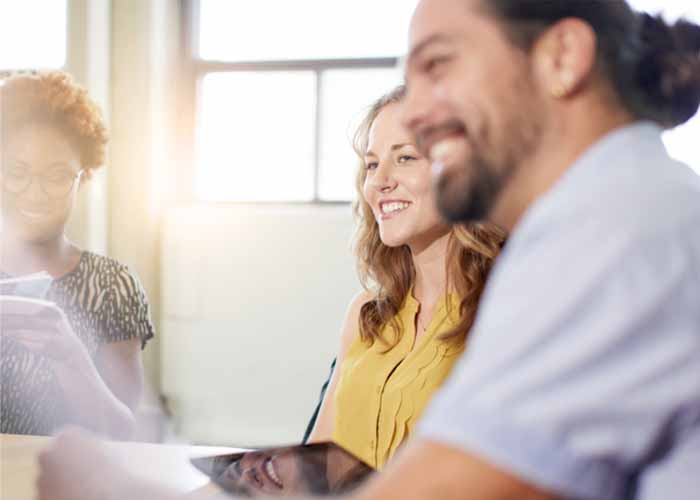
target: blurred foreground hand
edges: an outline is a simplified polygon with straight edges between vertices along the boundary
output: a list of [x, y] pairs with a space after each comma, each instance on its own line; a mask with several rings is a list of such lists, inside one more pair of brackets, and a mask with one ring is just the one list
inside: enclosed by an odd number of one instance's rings
[[84, 431], [73, 429], [67, 429], [56, 436], [49, 448], [42, 452], [39, 457], [40, 470], [37, 482], [38, 500], [110, 500], [114, 498], [123, 498], [120, 486], [128, 481], [128, 475], [123, 465], [114, 457], [109, 455], [103, 443]]
[[[47, 449], [40, 454], [39, 459], [40, 472], [37, 481], [37, 500], [183, 500], [183, 495], [165, 485], [135, 476], [121, 457], [109, 449], [109, 445], [83, 430], [69, 428], [57, 435]], [[216, 500], [210, 492], [200, 498], [208, 500]], [[201, 497], [187, 496], [189, 500]]]

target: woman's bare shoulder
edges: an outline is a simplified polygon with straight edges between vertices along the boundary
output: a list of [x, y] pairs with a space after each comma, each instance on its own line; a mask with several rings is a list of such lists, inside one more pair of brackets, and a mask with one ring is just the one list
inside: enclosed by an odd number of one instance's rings
[[341, 339], [341, 352], [345, 352], [359, 335], [359, 325], [360, 313], [363, 306], [375, 298], [375, 294], [371, 291], [367, 290], [363, 290], [354, 296], [349, 305], [347, 311]]

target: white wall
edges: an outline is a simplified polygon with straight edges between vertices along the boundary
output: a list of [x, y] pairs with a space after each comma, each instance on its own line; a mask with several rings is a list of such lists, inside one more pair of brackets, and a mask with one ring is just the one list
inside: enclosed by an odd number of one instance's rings
[[347, 304], [359, 289], [350, 248], [353, 224], [349, 206], [266, 206], [223, 205], [179, 207], [168, 210], [163, 223], [162, 298], [161, 334], [162, 342], [161, 386], [175, 415], [176, 431], [187, 440], [206, 444], [255, 445], [298, 441], [310, 416], [338, 344], [340, 329]]
[[[110, 98], [111, 42], [111, 2], [107, 0], [69, 0], [67, 4], [68, 10], [68, 34], [65, 70], [73, 76], [76, 81], [88, 89], [92, 98], [101, 106], [106, 122], [110, 122], [111, 103]], [[68, 235], [81, 246], [99, 253], [106, 253], [108, 249], [108, 217], [109, 217], [107, 172], [109, 165], [109, 158], [106, 167], [99, 170], [88, 183], [81, 187], [80, 195], [68, 228]]]

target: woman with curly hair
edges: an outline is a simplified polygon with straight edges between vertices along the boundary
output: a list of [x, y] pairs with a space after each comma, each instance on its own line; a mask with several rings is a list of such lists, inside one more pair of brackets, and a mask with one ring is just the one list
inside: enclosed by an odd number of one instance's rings
[[354, 208], [359, 224], [356, 242], [358, 269], [365, 290], [352, 301], [346, 317], [337, 364], [309, 441], [333, 440], [375, 468], [380, 470], [409, 435], [433, 393], [443, 382], [463, 350], [489, 270], [504, 241], [505, 235], [499, 228], [489, 225], [448, 225], [439, 217], [431, 183], [430, 162], [418, 152], [410, 133], [401, 125], [400, 106], [406, 90], [401, 86], [375, 102], [355, 135], [355, 149], [362, 162], [357, 178], [358, 200]]
[[48, 272], [53, 278], [45, 299], [55, 303], [62, 313], [49, 324], [40, 324], [40, 328], [16, 325], [4, 317], [0, 363], [1, 375], [0, 432], [19, 434], [48, 434], [61, 425], [76, 424], [116, 437], [128, 437], [134, 429], [134, 410], [140, 399], [143, 386], [141, 350], [153, 335], [147, 299], [137, 278], [124, 266], [113, 260], [79, 248], [67, 238], [65, 230], [80, 188], [103, 163], [108, 137], [99, 108], [82, 89], [64, 72], [9, 76], [0, 87], [1, 144], [0, 183], [2, 190], [2, 219], [0, 279], [42, 271]]

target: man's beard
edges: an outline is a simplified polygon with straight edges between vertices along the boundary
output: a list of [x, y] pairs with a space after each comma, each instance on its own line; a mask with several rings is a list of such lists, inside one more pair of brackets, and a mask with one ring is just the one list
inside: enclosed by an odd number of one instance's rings
[[445, 219], [452, 223], [473, 222], [486, 220], [513, 169], [512, 165], [501, 170], [501, 174], [482, 158], [476, 158], [472, 157], [469, 161], [469, 165], [438, 177], [436, 186], [438, 208]]
[[477, 143], [472, 142], [471, 148], [474, 153], [462, 165], [445, 170], [436, 178], [437, 205], [444, 218], [453, 223], [485, 221], [489, 219], [491, 212], [507, 184], [523, 163], [538, 147], [542, 135], [544, 120], [534, 114], [523, 113], [513, 117], [510, 125], [505, 127], [510, 133], [503, 135], [510, 139], [501, 147], [487, 146], [485, 142]]

